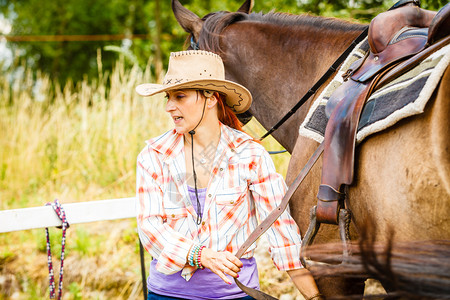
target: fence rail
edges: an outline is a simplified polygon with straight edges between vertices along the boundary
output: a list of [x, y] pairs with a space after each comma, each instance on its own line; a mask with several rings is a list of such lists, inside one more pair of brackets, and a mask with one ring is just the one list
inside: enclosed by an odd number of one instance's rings
[[[68, 223], [70, 224], [85, 223], [89, 222], [115, 220], [136, 217], [135, 206], [136, 197], [131, 197], [127, 198], [123, 198], [103, 200], [61, 204], [65, 211]], [[62, 226], [61, 221], [51, 206], [36, 207], [6, 210], [0, 210], [0, 233], [49, 227]]]

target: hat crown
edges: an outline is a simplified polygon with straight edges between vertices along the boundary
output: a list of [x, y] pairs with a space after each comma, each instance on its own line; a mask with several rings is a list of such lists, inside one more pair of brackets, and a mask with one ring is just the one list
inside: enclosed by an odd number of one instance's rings
[[173, 52], [170, 57], [168, 66], [168, 70], [164, 78], [163, 85], [169, 85], [186, 82], [194, 80], [209, 80], [213, 79], [220, 80], [225, 80], [225, 73], [222, 59], [217, 54], [200, 50], [192, 50], [188, 51]]
[[211, 52], [200, 50], [191, 50], [171, 53], [167, 72], [164, 78], [163, 84], [150, 83], [142, 84], [136, 87], [136, 91], [143, 96], [150, 96], [159, 93], [179, 89], [198, 89], [218, 92], [226, 96], [226, 103], [235, 113], [241, 113], [247, 110], [250, 106], [252, 101], [252, 97], [249, 91], [243, 86], [235, 82], [231, 81], [225, 79], [225, 71], [223, 62], [219, 55]]

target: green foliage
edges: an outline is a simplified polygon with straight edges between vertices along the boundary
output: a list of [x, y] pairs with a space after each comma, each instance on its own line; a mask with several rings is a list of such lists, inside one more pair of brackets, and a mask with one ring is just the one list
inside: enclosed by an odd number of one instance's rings
[[137, 223], [135, 219], [133, 219], [132, 224], [128, 229], [124, 230], [121, 240], [124, 244], [133, 244], [137, 242], [135, 241], [139, 241], [138, 236], [136, 229], [137, 227]]
[[[49, 228], [49, 237], [52, 256], [53, 261], [61, 259], [61, 252], [62, 244], [61, 246], [62, 238], [62, 230], [54, 228]], [[46, 235], [45, 230], [41, 229], [42, 230], [36, 230], [33, 232], [36, 243], [36, 248], [39, 252], [47, 254], [47, 246]], [[66, 247], [65, 253], [68, 253]]]
[[[4, 266], [5, 265], [9, 262], [14, 260], [16, 258], [16, 254], [11, 251], [8, 249], [4, 249], [4, 250], [0, 252], [0, 267]], [[2, 242], [6, 244], [6, 241], [4, 241]]]
[[42, 297], [39, 284], [28, 279], [25, 279], [21, 284], [25, 294], [28, 295], [26, 299], [31, 300], [39, 300], [48, 299], [48, 292], [45, 296], [47, 296], [46, 298]]
[[[35, 70], [41, 70], [60, 80], [59, 85], [64, 86], [70, 77], [76, 84], [86, 76], [92, 79], [98, 76], [97, 50], [102, 49], [102, 69], [110, 71], [120, 54], [126, 57], [130, 65], [137, 64], [142, 68], [148, 66], [155, 73], [155, 53], [160, 49], [163, 63], [167, 63], [169, 52], [182, 50], [186, 34], [173, 17], [170, 0], [95, 0], [58, 0], [50, 1], [28, 0], [0, 0], [0, 10], [12, 23], [11, 35], [87, 35], [110, 34], [146, 34], [149, 39], [126, 41], [90, 41], [68, 42], [12, 42], [8, 44], [15, 54], [15, 60], [21, 60]], [[324, 16], [358, 20], [362, 22], [368, 22], [377, 14], [384, 11], [394, 4], [394, 0], [358, 0], [350, 2], [343, 0], [256, 0], [253, 11], [266, 13], [273, 10], [295, 14], [307, 13]], [[201, 17], [212, 11], [224, 10], [236, 11], [244, 1], [180, 0], [183, 5]], [[422, 0], [422, 8], [436, 10], [445, 5], [447, 0]], [[158, 17], [160, 21], [158, 29]]]
[[[16, 1], [9, 1], [9, 5], [4, 8], [3, 12], [8, 18], [13, 20], [11, 35], [77, 35], [116, 34], [123, 33], [128, 30], [134, 33], [147, 33], [146, 22], [148, 16], [143, 13], [143, 1], [105, 0], [88, 1], [58, 0], [50, 1], [28, 0], [20, 0]], [[82, 79], [84, 74], [95, 76], [97, 69], [96, 65], [97, 49], [109, 45], [120, 45], [122, 42], [87, 41], [83, 42], [41, 42], [11, 43], [11, 48], [20, 56], [26, 59], [27, 64], [50, 74], [55, 78], [59, 78], [62, 84], [70, 77], [76, 82]], [[111, 69], [117, 56], [112, 52], [103, 53], [105, 69]]]
[[79, 300], [83, 299], [82, 294], [82, 289], [78, 283], [77, 282], [73, 282], [69, 284], [68, 288], [73, 300]]
[[449, 3], [448, 2], [447, 0], [422, 0], [421, 3], [421, 7], [426, 9], [433, 10], [437, 10], [441, 8], [445, 5]]
[[92, 237], [83, 227], [77, 226], [76, 231], [76, 235], [73, 248], [72, 249], [79, 252], [81, 256], [90, 255], [95, 255], [99, 253], [100, 244], [99, 240]]

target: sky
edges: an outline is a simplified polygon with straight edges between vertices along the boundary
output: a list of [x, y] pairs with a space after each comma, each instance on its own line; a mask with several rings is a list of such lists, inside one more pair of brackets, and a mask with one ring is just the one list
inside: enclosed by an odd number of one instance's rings
[[0, 61], [5, 61], [7, 66], [8, 65], [12, 62], [12, 53], [6, 46], [7, 42], [5, 38], [1, 36], [5, 34], [9, 34], [11, 30], [11, 24], [4, 18], [2, 14], [0, 14], [0, 55]]

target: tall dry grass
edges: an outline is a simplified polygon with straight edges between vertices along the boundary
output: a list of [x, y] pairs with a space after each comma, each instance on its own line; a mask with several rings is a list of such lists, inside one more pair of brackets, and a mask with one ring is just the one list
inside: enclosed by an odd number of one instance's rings
[[2, 90], [0, 101], [1, 108], [0, 129], [2, 133], [0, 144], [2, 199], [1, 209], [6, 209], [34, 205], [40, 205], [56, 197], [66, 201], [88, 200], [93, 198], [113, 196], [117, 197], [129, 195], [133, 190], [135, 158], [145, 139], [164, 130], [169, 126], [168, 119], [162, 115], [163, 103], [154, 99], [143, 101], [134, 93], [134, 87], [141, 82], [150, 80], [149, 76], [137, 68], [125, 70], [123, 63], [118, 63], [112, 74], [100, 73], [99, 79], [90, 84], [84, 81], [73, 87], [70, 82], [60, 91], [59, 87], [52, 88], [53, 81], [47, 76], [38, 73], [35, 79], [29, 70], [16, 73], [12, 80], [6, 73], [1, 77]]
[[[33, 74], [27, 67], [17, 66], [0, 74], [0, 210], [39, 206], [57, 198], [64, 203], [134, 196], [135, 183], [135, 160], [146, 139], [158, 135], [171, 128], [171, 122], [164, 112], [164, 102], [156, 97], [144, 100], [134, 92], [134, 87], [139, 83], [152, 81], [149, 71], [136, 68], [126, 68], [124, 62], [119, 60], [112, 73], [104, 72], [98, 57], [99, 75], [92, 83], [85, 80], [74, 86], [70, 81], [63, 87], [59, 87], [54, 79], [42, 73]], [[72, 225], [68, 230], [64, 279], [64, 299], [136, 299], [141, 297], [141, 288], [136, 224], [134, 220]], [[45, 235], [43, 228], [27, 231], [0, 234], [0, 299], [48, 299]], [[288, 293], [295, 296], [292, 285], [285, 284], [285, 275], [274, 275], [274, 268], [263, 261], [261, 284], [277, 296]], [[58, 265], [61, 234], [59, 229], [50, 229], [55, 273], [59, 271]], [[279, 173], [286, 174], [289, 154], [273, 156]], [[254, 121], [245, 128], [256, 137], [264, 132], [262, 127]], [[280, 150], [280, 146], [271, 138], [263, 143], [267, 149]], [[269, 278], [278, 280], [278, 285], [267, 284]]]

